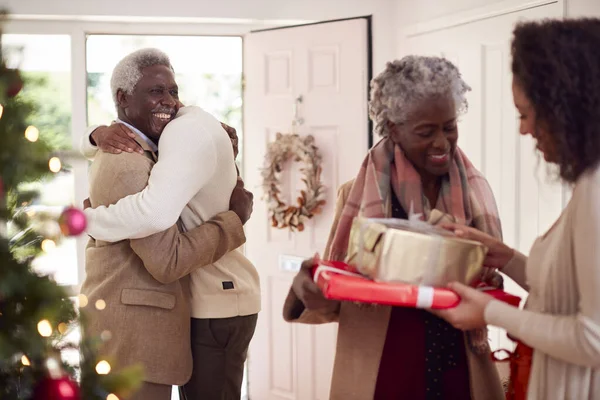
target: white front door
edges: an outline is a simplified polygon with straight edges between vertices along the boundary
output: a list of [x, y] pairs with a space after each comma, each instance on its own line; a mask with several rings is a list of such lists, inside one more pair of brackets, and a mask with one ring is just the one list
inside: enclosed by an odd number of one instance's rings
[[[563, 9], [560, 0], [541, 6], [526, 8], [519, 5], [507, 9], [481, 10], [481, 17], [457, 24], [449, 17], [449, 27], [438, 26], [421, 32], [417, 31], [409, 34], [406, 52], [411, 53], [444, 56], [457, 65], [472, 90], [468, 95], [469, 111], [462, 119], [459, 128], [459, 145], [489, 181], [498, 204], [506, 243], [526, 254], [536, 238], [549, 228], [559, 215], [565, 202], [565, 195], [560, 184], [549, 179], [546, 167], [534, 150], [534, 144], [532, 138], [519, 136], [517, 114], [512, 100], [511, 81], [512, 83], [510, 42], [515, 24], [520, 21], [562, 17]], [[512, 344], [501, 329], [489, 328], [492, 348], [509, 348]], [[527, 293], [507, 278], [505, 282], [506, 290], [524, 297]]]
[[[244, 167], [246, 184], [255, 194], [254, 213], [246, 228], [248, 238], [246, 253], [260, 273], [263, 305], [255, 335], [250, 347], [249, 364], [250, 399], [255, 400], [282, 399], [328, 399], [335, 347], [337, 326], [332, 324], [317, 327], [298, 324], [287, 324], [282, 317], [282, 306], [294, 276], [295, 256], [300, 260], [323, 251], [331, 225], [338, 186], [355, 176], [368, 149], [369, 128], [367, 111], [369, 58], [368, 23], [366, 17], [341, 21], [330, 22], [251, 33], [244, 40]], [[327, 186], [327, 203], [323, 213], [315, 217], [303, 232], [298, 233], [272, 228], [262, 196], [260, 169], [263, 163], [267, 143], [273, 140], [278, 132], [287, 133], [291, 132], [296, 102], [298, 117], [305, 121], [296, 130], [300, 135], [313, 134], [323, 158], [322, 182]], [[299, 179], [297, 163], [290, 162], [282, 193], [288, 202], [294, 202], [303, 184]]]

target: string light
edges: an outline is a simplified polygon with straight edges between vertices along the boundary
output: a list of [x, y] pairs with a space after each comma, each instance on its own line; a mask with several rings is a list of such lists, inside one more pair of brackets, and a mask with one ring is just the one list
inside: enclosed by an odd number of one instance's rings
[[3, 108], [4, 108], [0, 103], [0, 117], [1, 119], [3, 112]]
[[59, 333], [64, 335], [67, 331], [68, 327], [67, 324], [63, 323], [60, 323], [57, 328], [59, 332]]
[[58, 173], [62, 168], [62, 164], [59, 158], [57, 157], [52, 157], [49, 161], [49, 168], [51, 172]]
[[26, 357], [28, 356], [23, 355], [21, 358], [21, 363], [25, 366], [30, 366], [30, 360]]
[[47, 320], [42, 320], [38, 322], [37, 327], [39, 334], [43, 337], [47, 337], [51, 336], [52, 332], [52, 327], [49, 321]]
[[106, 398], [106, 400], [119, 400], [119, 398], [114, 394], [110, 393]]
[[39, 138], [39, 131], [35, 126], [31, 125], [26, 128], [25, 133], [25, 138], [31, 142], [36, 142]]
[[82, 308], [86, 307], [88, 304], [88, 298], [83, 294], [79, 294], [78, 298], [79, 302], [79, 307]]
[[96, 301], [95, 306], [97, 310], [104, 310], [106, 307], [106, 302], [104, 300], [100, 299]]
[[111, 370], [111, 366], [110, 365], [107, 361], [103, 360], [99, 362], [98, 362], [95, 369], [96, 369], [96, 372], [100, 375], [107, 375], [109, 374]]
[[112, 333], [108, 330], [104, 330], [101, 334], [100, 336], [101, 340], [105, 342], [110, 340], [112, 337]]
[[49, 252], [55, 249], [56, 248], [56, 244], [53, 240], [49, 239], [46, 239], [42, 241], [41, 245], [41, 249], [45, 252]]

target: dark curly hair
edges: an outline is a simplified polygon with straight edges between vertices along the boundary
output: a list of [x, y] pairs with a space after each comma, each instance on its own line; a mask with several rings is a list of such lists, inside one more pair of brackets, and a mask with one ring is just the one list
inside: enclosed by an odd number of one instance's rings
[[561, 178], [568, 182], [575, 182], [584, 171], [600, 162], [600, 19], [571, 19], [521, 23], [515, 28], [512, 44], [512, 71], [516, 81], [531, 101], [537, 117], [537, 123], [545, 127], [554, 142]]

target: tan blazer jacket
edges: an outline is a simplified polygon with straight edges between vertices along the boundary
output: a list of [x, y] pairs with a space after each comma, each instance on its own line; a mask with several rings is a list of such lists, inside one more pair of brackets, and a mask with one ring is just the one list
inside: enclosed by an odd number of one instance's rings
[[[337, 344], [330, 398], [334, 400], [364, 400], [373, 399], [381, 357], [387, 333], [391, 307], [384, 306], [359, 305], [349, 302], [342, 302], [337, 312], [325, 314], [316, 310], [306, 310], [294, 292], [290, 290], [284, 305], [283, 315], [286, 321], [314, 324], [333, 322], [339, 322]], [[467, 350], [467, 354], [470, 376], [472, 400], [502, 400], [504, 397], [498, 373], [488, 354], [484, 355], [477, 355]], [[338, 192], [335, 216], [324, 255], [325, 260], [329, 257], [331, 243], [344, 205], [349, 194], [353, 180], [341, 186]]]
[[[144, 380], [158, 384], [183, 385], [190, 379], [192, 368], [192, 359], [190, 345], [190, 311], [188, 282], [184, 277], [197, 268], [213, 263], [225, 254], [241, 246], [246, 240], [240, 220], [234, 212], [229, 211], [186, 233], [180, 233], [177, 226], [146, 238], [109, 243], [90, 239], [86, 249], [86, 277], [80, 292], [88, 297], [89, 303], [83, 310], [89, 319], [84, 334], [99, 336], [107, 330], [111, 339], [103, 343], [99, 354], [110, 359], [114, 369], [141, 362], [145, 371]], [[139, 192], [145, 187], [157, 157], [141, 138], [138, 142], [144, 149], [146, 154], [124, 153], [117, 155], [99, 152], [91, 166], [90, 173], [90, 200], [93, 207], [113, 204], [125, 196]], [[98, 311], [95, 303], [103, 299], [107, 308]]]

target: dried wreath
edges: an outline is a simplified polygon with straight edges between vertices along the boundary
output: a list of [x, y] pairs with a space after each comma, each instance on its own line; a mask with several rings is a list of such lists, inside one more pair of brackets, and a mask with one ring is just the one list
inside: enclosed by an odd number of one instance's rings
[[[292, 231], [303, 231], [305, 222], [321, 212], [325, 202], [325, 188], [320, 181], [322, 157], [314, 143], [314, 137], [310, 135], [302, 137], [296, 134], [285, 134], [277, 133], [275, 141], [269, 143], [262, 172], [263, 181], [262, 185], [268, 205], [272, 226], [280, 229], [288, 228]], [[281, 176], [283, 172], [285, 163], [290, 159], [305, 164], [301, 168], [302, 180], [307, 187], [300, 191], [296, 206], [287, 204], [280, 198], [281, 192]]]

